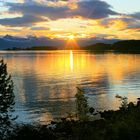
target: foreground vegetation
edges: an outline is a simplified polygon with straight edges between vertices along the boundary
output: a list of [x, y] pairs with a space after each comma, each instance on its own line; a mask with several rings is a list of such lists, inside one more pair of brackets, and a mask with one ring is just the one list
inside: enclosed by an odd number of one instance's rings
[[47, 124], [42, 126], [26, 125], [18, 126], [14, 129], [13, 133], [9, 136], [8, 140], [14, 140], [35, 139], [42, 140], [47, 139], [52, 140], [56, 139], [57, 140], [125, 140], [123, 139], [132, 140], [139, 140], [140, 138], [140, 106], [139, 104], [135, 105], [133, 103], [129, 103], [126, 108], [120, 108], [119, 110], [115, 111], [108, 111], [100, 112], [101, 116], [101, 119], [93, 121], [87, 120], [82, 121], [82, 120], [77, 121], [64, 119], [60, 122], [54, 123], [56, 122], [52, 122], [52, 127], [48, 128]]
[[[60, 122], [52, 122], [48, 125], [40, 125], [26, 124], [28, 125], [22, 124], [13, 124], [14, 119], [8, 114], [14, 104], [13, 83], [10, 76], [8, 76], [6, 66], [2, 60], [0, 63], [0, 120], [0, 140], [22, 140], [29, 139], [46, 140], [44, 139], [51, 140], [125, 140], [123, 139], [132, 140], [140, 140], [140, 100], [138, 97], [138, 102], [135, 104], [131, 102], [127, 104], [127, 98], [117, 95], [117, 98], [121, 99], [122, 103], [118, 111], [114, 111], [112, 110], [100, 112], [96, 111], [93, 107], [89, 107], [87, 102], [87, 98], [84, 96], [84, 92], [78, 88], [78, 91], [76, 95], [76, 106], [77, 110], [76, 115], [76, 119], [70, 118], [62, 118]], [[100, 115], [100, 119], [93, 121], [94, 117], [97, 113]]]
[[10, 130], [11, 121], [15, 119], [15, 117], [14, 119], [10, 113], [12, 110], [13, 112], [13, 106], [15, 102], [14, 101], [13, 82], [10, 75], [8, 75], [7, 70], [7, 66], [2, 59], [1, 61], [0, 59], [0, 140], [2, 136], [3, 139], [6, 136]]
[[71, 119], [69, 120], [66, 118], [62, 118], [60, 122], [54, 122], [52, 121], [50, 125], [17, 125], [7, 139], [8, 140], [17, 140], [32, 139], [45, 140], [43, 139], [54, 140], [125, 140], [123, 139], [132, 140], [140, 140], [140, 100], [139, 98], [137, 104], [131, 103], [133, 102], [127, 103], [127, 99], [128, 98], [119, 96], [119, 97], [122, 101], [122, 103], [120, 109], [116, 111], [110, 110], [109, 111], [97, 112], [100, 114], [101, 118], [97, 120], [91, 121], [91, 115], [94, 119], [95, 112], [94, 108], [88, 106], [87, 101], [87, 100], [84, 96], [83, 92], [78, 90], [78, 93], [76, 94], [77, 114], [78, 120]]

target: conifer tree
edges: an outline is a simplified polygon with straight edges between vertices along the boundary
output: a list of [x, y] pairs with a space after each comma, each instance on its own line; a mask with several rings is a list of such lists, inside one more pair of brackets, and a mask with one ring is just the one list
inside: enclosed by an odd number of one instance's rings
[[11, 120], [11, 115], [9, 113], [10, 109], [11, 111], [14, 104], [14, 101], [13, 82], [10, 75], [8, 75], [7, 70], [7, 66], [2, 59], [1, 61], [0, 59], [0, 134], [3, 135], [5, 134], [3, 134], [7, 128], [10, 124]]
[[77, 88], [78, 91], [76, 95], [75, 94], [76, 100], [76, 107], [78, 118], [79, 120], [83, 121], [87, 121], [88, 119], [88, 115], [87, 115], [89, 111], [89, 107], [88, 104], [87, 99], [84, 95], [84, 93], [81, 89]]

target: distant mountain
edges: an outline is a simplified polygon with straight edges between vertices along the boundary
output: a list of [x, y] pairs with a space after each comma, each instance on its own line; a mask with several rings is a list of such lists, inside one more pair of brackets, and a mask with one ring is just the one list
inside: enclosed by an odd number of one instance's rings
[[[14, 36], [12, 36], [7, 35], [2, 38], [0, 38], [0, 43], [2, 47], [0, 47], [1, 49], [14, 50], [49, 50], [66, 49], [79, 49], [90, 50], [100, 52], [104, 52], [108, 51], [117, 52], [136, 53], [140, 53], [140, 40], [119, 40], [121, 41], [114, 40], [110, 40], [110, 41], [105, 39], [103, 40], [94, 39], [90, 41], [88, 40], [82, 40], [78, 43], [83, 47], [79, 47], [77, 48], [72, 46], [70, 47], [64, 47], [64, 45], [66, 42], [58, 40], [53, 40], [46, 38], [39, 38], [31, 36], [29, 36], [26, 38], [12, 37]], [[95, 42], [92, 44], [90, 43]], [[103, 43], [104, 42], [106, 43]], [[91, 45], [88, 45], [89, 44]]]
[[29, 48], [35, 46], [57, 46], [55, 45], [59, 46], [63, 46], [64, 45], [64, 41], [60, 40], [55, 40], [44, 37], [37, 38], [36, 36], [19, 37], [17, 37], [8, 35], [5, 36], [0, 38], [0, 50], [11, 48]]
[[2, 39], [6, 41], [13, 42], [25, 42], [29, 41], [28, 38], [24, 38], [16, 37], [8, 35], [5, 35]]
[[95, 51], [100, 52], [104, 52], [109, 51], [113, 52], [128, 53], [140, 53], [140, 40], [124, 40], [122, 41], [118, 41], [112, 44], [98, 43], [92, 45], [86, 46], [83, 48], [86, 50], [91, 50], [95, 52]]
[[[26, 37], [19, 37], [8, 35], [4, 35], [6, 36], [0, 37], [0, 50], [11, 48], [30, 48], [34, 46], [59, 46], [60, 48], [64, 46], [65, 46], [66, 42], [67, 41], [56, 39], [52, 39], [45, 37], [28, 36]], [[81, 46], [85, 46], [98, 43], [102, 43], [111, 44], [118, 41], [119, 40], [113, 39], [96, 38], [92, 38], [90, 39], [85, 39], [77, 40], [78, 44]]]
[[91, 38], [87, 39], [82, 39], [78, 41], [78, 44], [81, 46], [87, 46], [99, 43], [110, 44], [112, 44], [118, 41], [121, 41], [118, 39], [112, 39], [98, 38]]

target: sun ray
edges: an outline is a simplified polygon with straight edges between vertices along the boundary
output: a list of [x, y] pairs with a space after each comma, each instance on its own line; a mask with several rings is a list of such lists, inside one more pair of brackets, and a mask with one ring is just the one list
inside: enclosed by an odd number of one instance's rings
[[70, 35], [69, 34], [68, 39], [73, 40], [75, 39], [75, 36], [74, 35]]
[[67, 40], [65, 49], [74, 49], [78, 48], [78, 44], [76, 39], [74, 35], [72, 34], [67, 36]]

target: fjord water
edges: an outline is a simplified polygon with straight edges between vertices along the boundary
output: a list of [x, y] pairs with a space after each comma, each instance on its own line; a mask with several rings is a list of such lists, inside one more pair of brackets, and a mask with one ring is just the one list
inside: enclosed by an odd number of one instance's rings
[[19, 116], [17, 120], [19, 122], [25, 122], [23, 123], [33, 122], [46, 123], [51, 120], [66, 116], [70, 113], [75, 113], [75, 95], [77, 91], [76, 87], [79, 87], [85, 91], [85, 96], [87, 96], [89, 105], [92, 106], [98, 110], [113, 109], [118, 109], [120, 105], [120, 100], [114, 97], [118, 94], [119, 95], [128, 97], [128, 101], [136, 101], [137, 97], [140, 97], [140, 54], [112, 54], [114, 53], [97, 54], [93, 52], [83, 51], [62, 50], [60, 51], [0, 51], [0, 57], [3, 57], [8, 67], [8, 71], [12, 76], [14, 82], [15, 98], [15, 110], [14, 114]]

